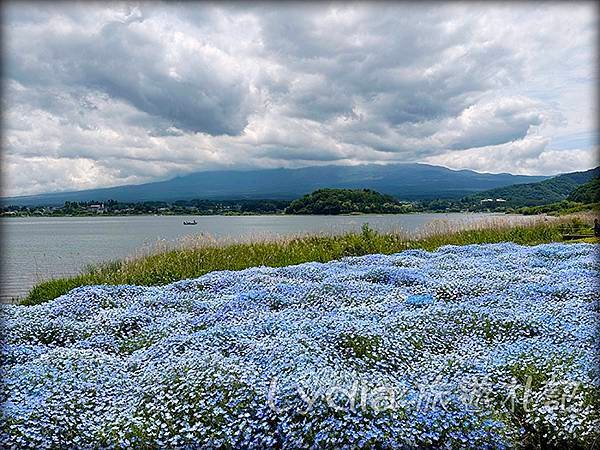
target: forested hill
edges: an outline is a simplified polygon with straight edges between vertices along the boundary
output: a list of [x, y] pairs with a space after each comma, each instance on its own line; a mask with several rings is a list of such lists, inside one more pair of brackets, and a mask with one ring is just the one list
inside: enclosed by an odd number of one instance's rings
[[595, 203], [600, 203], [600, 178], [594, 177], [591, 181], [582, 185], [578, 187], [569, 195], [568, 200], [570, 201], [582, 203], [586, 204]]
[[512, 207], [535, 206], [558, 202], [566, 199], [575, 192], [577, 188], [600, 177], [600, 166], [596, 168], [581, 172], [575, 172], [563, 174], [549, 179], [534, 183], [518, 184], [479, 192], [464, 199], [465, 201], [478, 202], [485, 199], [501, 199], [506, 200], [506, 206]]
[[398, 213], [409, 212], [411, 209], [410, 205], [401, 203], [392, 196], [383, 194], [369, 189], [319, 189], [312, 193], [293, 201], [285, 210], [286, 214], [339, 214], [362, 213]]

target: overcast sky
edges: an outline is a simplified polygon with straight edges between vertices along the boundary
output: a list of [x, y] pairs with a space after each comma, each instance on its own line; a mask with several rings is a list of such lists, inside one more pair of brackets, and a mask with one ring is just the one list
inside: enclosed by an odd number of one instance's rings
[[30, 3], [14, 2], [3, 5], [2, 188], [5, 196], [146, 182], [210, 168], [293, 167], [326, 164], [421, 162], [488, 172], [551, 174], [595, 167], [598, 146], [597, 53], [598, 14], [594, 3], [458, 3], [454, 4], [370, 3], [227, 4], [189, 3]]

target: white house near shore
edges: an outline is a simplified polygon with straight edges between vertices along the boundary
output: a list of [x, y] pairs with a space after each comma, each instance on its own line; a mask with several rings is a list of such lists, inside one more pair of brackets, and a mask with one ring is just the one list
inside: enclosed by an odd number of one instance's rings
[[98, 213], [103, 213], [105, 209], [105, 207], [103, 203], [101, 204], [96, 204], [90, 205], [88, 206], [88, 210]]

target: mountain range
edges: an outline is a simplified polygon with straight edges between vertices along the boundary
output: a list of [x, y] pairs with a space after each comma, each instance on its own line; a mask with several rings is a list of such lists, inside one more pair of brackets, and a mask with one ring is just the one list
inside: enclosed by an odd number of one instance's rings
[[122, 202], [165, 201], [196, 199], [294, 199], [320, 188], [366, 188], [392, 195], [402, 200], [413, 200], [443, 198], [456, 199], [482, 191], [522, 183], [530, 183], [544, 180], [550, 177], [521, 175], [481, 173], [470, 170], [454, 170], [443, 167], [417, 163], [409, 164], [338, 166], [334, 165], [309, 167], [293, 169], [222, 170], [198, 172], [163, 181], [114, 187], [3, 198], [2, 205], [61, 205], [66, 201], [106, 201], [110, 199]]

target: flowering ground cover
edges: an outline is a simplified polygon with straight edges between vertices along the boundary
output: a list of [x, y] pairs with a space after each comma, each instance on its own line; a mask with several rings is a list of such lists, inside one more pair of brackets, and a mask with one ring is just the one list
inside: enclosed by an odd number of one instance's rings
[[597, 246], [588, 244], [546, 244], [532, 247], [504, 244], [445, 246], [433, 252], [411, 250], [392, 255], [374, 255], [286, 267], [217, 272], [160, 287], [112, 286], [82, 286], [53, 301], [35, 306], [2, 305], [3, 332], [0, 448], [101, 447], [374, 448], [502, 448], [518, 446], [587, 447], [600, 437], [598, 405], [600, 381], [597, 360], [599, 303]]

